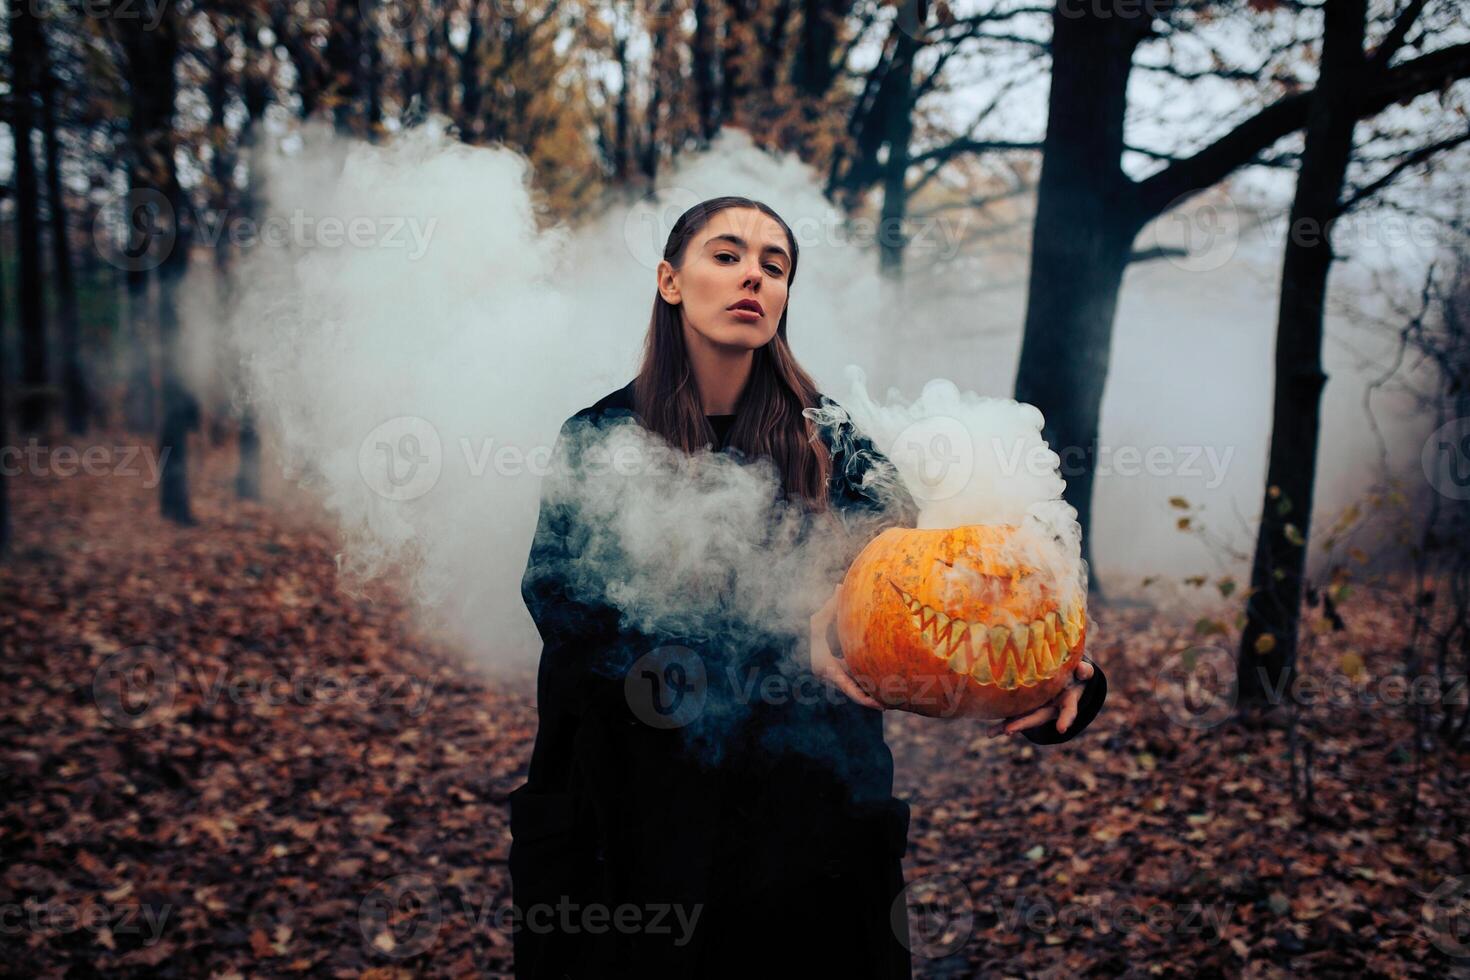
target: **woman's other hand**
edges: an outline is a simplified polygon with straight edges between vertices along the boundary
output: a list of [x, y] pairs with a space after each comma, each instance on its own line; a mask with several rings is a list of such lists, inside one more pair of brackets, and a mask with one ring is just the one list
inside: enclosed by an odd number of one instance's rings
[[1076, 718], [1079, 703], [1088, 680], [1094, 675], [1094, 668], [1091, 662], [1084, 659], [1077, 664], [1072, 678], [1062, 690], [1048, 702], [1028, 713], [1007, 718], [993, 726], [988, 732], [991, 738], [1004, 734], [1017, 734], [1023, 730], [1038, 726], [1053, 718], [1057, 718], [1056, 731], [1063, 734]]
[[842, 586], [838, 585], [825, 605], [810, 618], [810, 649], [811, 669], [815, 676], [832, 684], [854, 701], [867, 707], [882, 710], [883, 706], [864, 691], [848, 673], [843, 662], [833, 652], [828, 640], [829, 630], [835, 619], [838, 597]]

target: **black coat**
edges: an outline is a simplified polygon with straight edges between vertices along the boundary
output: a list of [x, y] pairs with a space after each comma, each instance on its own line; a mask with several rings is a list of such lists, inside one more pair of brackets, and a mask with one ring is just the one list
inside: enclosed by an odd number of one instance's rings
[[[770, 976], [910, 977], [907, 922], [901, 903], [909, 807], [892, 795], [893, 760], [882, 734], [882, 713], [843, 698], [740, 698], [741, 713], [707, 709], [696, 724], [662, 729], [639, 719], [625, 694], [624, 675], [637, 657], [677, 639], [624, 631], [615, 607], [569, 596], [563, 584], [588, 530], [545, 492], [522, 586], [523, 596], [544, 642], [537, 682], [539, 725], [526, 782], [511, 794], [510, 875], [517, 920], [514, 942], [516, 978], [696, 978]], [[863, 521], [858, 548], [886, 525], [914, 526], [918, 511], [911, 498], [880, 500], [861, 483], [866, 467], [892, 465], [852, 430], [829, 442], [834, 464], [830, 498], [834, 512]], [[631, 383], [568, 419], [558, 440], [558, 457], [583, 425], [636, 417]], [[1049, 727], [1024, 734], [1038, 745], [1070, 740], [1090, 722], [1105, 695], [1105, 679], [1097, 670], [1072, 728], [1062, 737]], [[749, 658], [764, 678], [778, 673], [777, 661], [791, 662], [795, 638], [772, 637]], [[724, 672], [709, 670], [705, 704], [727, 706], [737, 702]]]

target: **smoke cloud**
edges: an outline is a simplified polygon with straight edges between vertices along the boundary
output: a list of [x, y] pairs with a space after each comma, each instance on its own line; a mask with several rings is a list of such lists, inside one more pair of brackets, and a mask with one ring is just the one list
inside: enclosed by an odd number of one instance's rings
[[[218, 346], [243, 371], [246, 396], [294, 473], [309, 474], [341, 527], [344, 585], [392, 567], [410, 569], [418, 609], [486, 664], [527, 665], [539, 646], [519, 591], [544, 476], [562, 422], [633, 376], [654, 297], [654, 268], [671, 225], [687, 207], [708, 197], [741, 193], [769, 203], [793, 227], [802, 253], [789, 318], [792, 349], [822, 387], [893, 462], [922, 510], [921, 527], [1000, 522], [1028, 528], [1053, 565], [1082, 577], [1074, 516], [1060, 500], [1061, 481], [1034, 408], [969, 392], [1008, 393], [1019, 335], [1021, 279], [969, 263], [935, 279], [967, 234], [962, 211], [935, 213], [907, 253], [915, 274], [906, 293], [895, 294], [876, 273], [873, 227], [844, 221], [821, 194], [823, 178], [795, 159], [766, 154], [735, 130], [669, 171], [657, 196], [610, 204], [571, 227], [547, 227], [537, 208], [528, 162], [506, 149], [460, 145], [433, 119], [375, 146], [345, 140], [316, 125], [263, 153], [256, 168], [265, 236], [241, 253], [237, 289], [220, 324], [194, 312], [212, 305], [196, 294], [187, 323], [212, 335], [190, 350]], [[1269, 288], [1274, 257], [1244, 239], [1232, 264], [1199, 272], [1154, 264], [1132, 276], [1122, 298], [1101, 438], [1120, 452], [1097, 482], [1093, 552], [1113, 575], [1208, 572], [1216, 558], [1176, 532], [1169, 499], [1177, 494], [1210, 505], [1216, 528], [1247, 547], [1250, 523], [1218, 518], [1253, 509], [1260, 494], [1269, 403], [1271, 290], [1237, 288], [1242, 277]], [[599, 498], [620, 549], [648, 559], [648, 568], [613, 584], [627, 617], [644, 623], [702, 614], [700, 577], [724, 573], [723, 593], [784, 630], [801, 626], [801, 610], [825, 596], [843, 548], [792, 550], [783, 565], [749, 543], [772, 518], [770, 474], [706, 459], [702, 477], [656, 472], [668, 500]], [[1324, 474], [1367, 454], [1361, 425], [1348, 417], [1365, 373], [1335, 375], [1327, 391]], [[1175, 358], [1169, 345], [1215, 338], [1229, 357]], [[1170, 453], [1162, 476], [1121, 454], [1159, 446]], [[866, 372], [920, 394], [909, 401], [892, 388], [881, 404], [867, 395]], [[1210, 287], [1231, 301], [1213, 327], [1199, 296]], [[1347, 481], [1326, 482], [1323, 492], [1347, 493]], [[1194, 318], [1187, 334], [1177, 328], [1186, 307]]]
[[[279, 241], [246, 251], [226, 335], [244, 370], [247, 395], [294, 472], [309, 472], [341, 526], [345, 582], [371, 577], [391, 566], [410, 568], [418, 605], [427, 617], [489, 663], [526, 662], [539, 646], [519, 591], [544, 476], [563, 420], [632, 377], [651, 310], [656, 262], [673, 221], [692, 203], [721, 194], [744, 193], [773, 205], [797, 234], [802, 259], [791, 297], [792, 346], [819, 379], [868, 358], [882, 327], [883, 296], [866, 242], [834, 212], [809, 168], [759, 151], [739, 132], [724, 132], [710, 153], [691, 159], [657, 196], [612, 207], [575, 228], [541, 227], [526, 161], [507, 150], [459, 145], [436, 123], [375, 146], [340, 140], [320, 126], [304, 130], [299, 145], [261, 159], [262, 225], [276, 228]], [[779, 630], [799, 630], [830, 589], [837, 550], [818, 547], [774, 506], [774, 471], [710, 457], [693, 474], [658, 462], [647, 440], [638, 446], [651, 460], [639, 492], [605, 482], [585, 502], [623, 561], [623, 576], [605, 582], [631, 624], [698, 629], [721, 601]], [[784, 554], [755, 547], [785, 537]], [[718, 578], [725, 588], [706, 594], [700, 586]], [[621, 431], [613, 439], [640, 441], [638, 432]]]

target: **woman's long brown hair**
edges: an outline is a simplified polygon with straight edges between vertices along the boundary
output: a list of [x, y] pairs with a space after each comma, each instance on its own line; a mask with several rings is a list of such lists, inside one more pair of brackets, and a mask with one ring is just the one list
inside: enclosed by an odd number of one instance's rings
[[[831, 458], [812, 421], [802, 414], [804, 408], [818, 407], [819, 395], [815, 382], [797, 362], [786, 340], [789, 295], [774, 338], [755, 352], [751, 375], [740, 398], [727, 444], [751, 459], [767, 457], [779, 468], [786, 497], [803, 500], [812, 511], [826, 511]], [[705, 417], [684, 339], [680, 308], [667, 302], [656, 292], [641, 365], [634, 386], [635, 409], [650, 429], [689, 453], [715, 441], [715, 432]], [[681, 269], [689, 242], [717, 212], [730, 208], [750, 208], [762, 211], [781, 225], [788, 239], [791, 261], [787, 282], [789, 290], [797, 272], [798, 247], [790, 227], [769, 205], [743, 197], [725, 196], [702, 201], [682, 214], [671, 230], [662, 255], [675, 269]]]

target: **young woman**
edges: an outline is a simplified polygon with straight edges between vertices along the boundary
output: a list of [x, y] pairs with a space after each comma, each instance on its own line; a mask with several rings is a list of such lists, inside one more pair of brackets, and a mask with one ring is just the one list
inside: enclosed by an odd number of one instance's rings
[[[544, 486], [541, 511], [521, 589], [544, 642], [538, 676], [539, 725], [526, 782], [512, 794], [510, 871], [517, 922], [514, 945], [517, 978], [687, 978], [805, 976], [908, 978], [910, 970], [901, 860], [906, 847], [909, 807], [892, 795], [893, 762], [883, 738], [881, 708], [848, 676], [833, 648], [835, 595], [812, 616], [808, 635], [766, 652], [833, 686], [841, 695], [748, 702], [733, 722], [716, 730], [716, 752], [694, 750], [696, 724], [683, 729], [652, 725], [631, 706], [621, 670], [666, 639], [623, 630], [618, 609], [567, 587], [592, 528]], [[674, 224], [657, 271], [657, 291], [641, 368], [632, 382], [570, 418], [561, 430], [553, 475], [573, 472], [580, 437], [607, 424], [634, 422], [687, 454], [703, 448], [775, 461], [783, 498], [858, 532], [849, 558], [886, 525], [914, 526], [918, 510], [906, 493], [877, 494], [863, 478], [868, 468], [892, 466], [860, 432], [827, 432], [802, 414], [823, 398], [787, 345], [787, 308], [798, 260], [797, 242], [786, 223], [768, 206], [746, 198], [721, 197], [694, 206]], [[996, 726], [1044, 745], [1071, 739], [1091, 721], [1106, 691], [1103, 675], [1084, 660], [1072, 685], [1044, 708]], [[734, 699], [711, 669], [708, 697]], [[772, 659], [754, 656], [768, 677], [782, 673]]]

